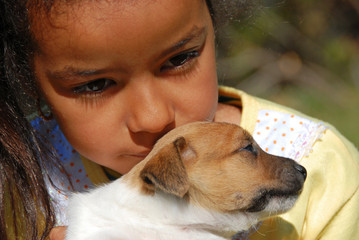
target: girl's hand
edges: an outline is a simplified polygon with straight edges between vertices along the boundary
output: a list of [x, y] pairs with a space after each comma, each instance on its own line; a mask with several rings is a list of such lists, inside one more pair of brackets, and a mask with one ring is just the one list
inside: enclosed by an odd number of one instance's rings
[[65, 240], [66, 231], [67, 227], [61, 226], [60, 227], [56, 227], [51, 230], [50, 233], [49, 238], [50, 236], [50, 240]]

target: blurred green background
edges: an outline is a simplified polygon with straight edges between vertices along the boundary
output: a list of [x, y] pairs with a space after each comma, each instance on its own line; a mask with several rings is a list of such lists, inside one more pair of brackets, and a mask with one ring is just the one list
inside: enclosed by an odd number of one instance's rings
[[222, 28], [218, 38], [218, 66], [220, 83], [241, 89], [251, 94], [268, 99], [275, 102], [292, 107], [304, 113], [330, 123], [359, 148], [359, 0], [289, 0], [285, 1], [271, 0], [261, 0], [260, 6], [251, 11], [249, 16], [232, 22]]

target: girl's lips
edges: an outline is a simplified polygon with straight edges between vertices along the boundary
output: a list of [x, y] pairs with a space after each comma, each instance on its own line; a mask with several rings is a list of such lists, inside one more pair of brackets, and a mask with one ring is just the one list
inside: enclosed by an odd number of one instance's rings
[[147, 157], [148, 153], [149, 155], [149, 150], [148, 152], [138, 153], [133, 153], [123, 154], [123, 156], [139, 158], [143, 158]]

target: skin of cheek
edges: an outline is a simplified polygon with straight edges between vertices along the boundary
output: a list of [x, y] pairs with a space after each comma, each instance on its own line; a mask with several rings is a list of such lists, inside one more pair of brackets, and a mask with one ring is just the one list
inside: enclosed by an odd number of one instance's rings
[[[143, 111], [150, 107], [147, 102], [140, 98], [134, 100], [131, 96], [137, 95], [141, 88], [140, 81], [133, 81], [122, 91], [89, 105], [82, 100], [60, 94], [48, 80], [40, 63], [36, 67], [36, 62], [42, 62], [34, 60], [40, 85], [46, 99], [51, 106], [54, 114], [63, 132], [68, 140], [79, 153], [91, 160], [121, 173], [125, 173], [145, 157], [129, 157], [128, 154], [146, 154], [151, 148], [155, 141], [171, 128], [195, 121], [213, 120], [216, 111], [218, 94], [215, 62], [213, 29], [210, 29], [206, 45], [194, 71], [179, 79], [171, 79], [174, 81], [166, 81], [166, 79], [157, 79], [155, 87], [150, 87], [154, 92], [145, 92], [151, 96], [156, 96], [156, 100], [166, 104], [172, 108], [174, 116], [173, 122], [170, 127], [156, 132], [145, 131], [133, 132], [128, 126], [129, 113], [134, 112], [134, 109], [142, 107]], [[144, 144], [138, 144], [139, 139], [145, 139]], [[206, 20], [210, 21], [208, 12]], [[132, 104], [124, 104], [130, 101]]]

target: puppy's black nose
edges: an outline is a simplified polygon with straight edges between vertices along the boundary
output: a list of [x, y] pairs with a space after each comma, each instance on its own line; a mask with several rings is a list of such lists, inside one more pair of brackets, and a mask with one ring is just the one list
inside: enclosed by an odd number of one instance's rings
[[294, 168], [298, 171], [303, 175], [304, 179], [305, 180], [307, 176], [307, 172], [305, 168], [302, 166], [298, 164], [295, 164]]

